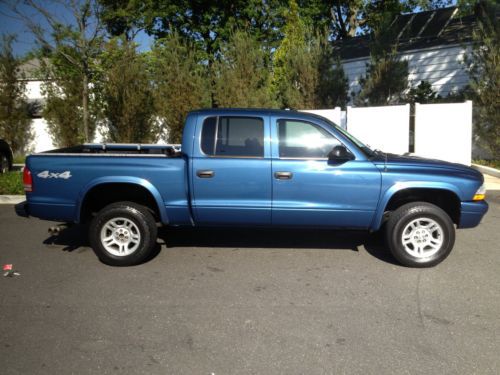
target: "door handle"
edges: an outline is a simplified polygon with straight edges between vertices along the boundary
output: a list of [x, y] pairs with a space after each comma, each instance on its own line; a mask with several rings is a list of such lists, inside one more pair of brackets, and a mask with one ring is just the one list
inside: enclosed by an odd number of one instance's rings
[[210, 170], [198, 170], [196, 173], [199, 178], [210, 178], [214, 177], [215, 174], [214, 171]]
[[292, 179], [293, 175], [293, 173], [291, 172], [275, 172], [274, 175], [275, 178], [281, 180], [287, 180]]

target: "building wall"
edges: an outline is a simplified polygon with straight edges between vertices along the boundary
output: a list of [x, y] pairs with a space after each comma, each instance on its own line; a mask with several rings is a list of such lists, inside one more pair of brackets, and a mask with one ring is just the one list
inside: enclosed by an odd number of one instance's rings
[[28, 99], [31, 100], [42, 100], [43, 96], [41, 90], [42, 81], [29, 80], [27, 81], [26, 82], [26, 94]]
[[[463, 61], [467, 50], [464, 46], [457, 45], [453, 46], [440, 47], [411, 51], [407, 51], [400, 54], [401, 58], [407, 60], [409, 67], [409, 82], [412, 87], [416, 86], [423, 80], [428, 81], [440, 96], [445, 97], [451, 92], [455, 92], [467, 85], [469, 78], [467, 73], [463, 65]], [[359, 79], [366, 74], [366, 66], [369, 62], [369, 57], [364, 58], [343, 61], [343, 67], [348, 78], [349, 86], [349, 93], [355, 92], [356, 93], [360, 91]]]

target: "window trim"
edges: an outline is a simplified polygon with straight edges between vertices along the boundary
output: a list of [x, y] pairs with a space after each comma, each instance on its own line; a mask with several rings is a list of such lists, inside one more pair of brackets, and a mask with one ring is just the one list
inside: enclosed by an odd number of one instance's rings
[[344, 142], [343, 142], [335, 135], [320, 125], [307, 120], [300, 119], [286, 118], [276, 118], [275, 125], [276, 129], [277, 141], [276, 143], [277, 147], [277, 155], [279, 160], [303, 160], [310, 161], [312, 160], [325, 161], [329, 160], [328, 157], [281, 157], [279, 151], [280, 153], [279, 124], [280, 121], [288, 121], [301, 122], [309, 124], [315, 126], [313, 127], [318, 127], [329, 134], [333, 137], [350, 152], [352, 153], [349, 147], [346, 146]]
[[[266, 125], [264, 117], [260, 116], [244, 116], [238, 115], [234, 116], [228, 115], [219, 115], [215, 116], [208, 116], [204, 118], [201, 124], [199, 140], [199, 144], [198, 146], [201, 154], [206, 157], [210, 158], [233, 159], [265, 159], [265, 146], [266, 134], [265, 127]], [[214, 153], [216, 150], [217, 140], [219, 121], [220, 117], [238, 118], [249, 119], [257, 119], [262, 122], [263, 138], [263, 156], [243, 156], [221, 155], [212, 155], [206, 154], [201, 146], [203, 129], [206, 120], [215, 117], [216, 119], [216, 124], [214, 138]]]

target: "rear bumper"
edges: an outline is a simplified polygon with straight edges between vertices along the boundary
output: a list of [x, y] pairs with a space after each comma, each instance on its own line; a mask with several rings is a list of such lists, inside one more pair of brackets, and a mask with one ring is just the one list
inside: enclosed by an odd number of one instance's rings
[[29, 217], [29, 213], [27, 200], [22, 202], [15, 205], [15, 211], [18, 216], [25, 217]]
[[488, 210], [488, 204], [484, 201], [480, 201], [476, 202], [461, 202], [461, 211], [460, 220], [458, 228], [469, 228], [476, 227], [481, 221], [481, 220]]

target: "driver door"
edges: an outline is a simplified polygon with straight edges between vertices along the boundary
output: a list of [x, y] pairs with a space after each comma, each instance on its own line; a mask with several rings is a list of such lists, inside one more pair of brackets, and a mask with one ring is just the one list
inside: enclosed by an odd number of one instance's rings
[[333, 147], [342, 144], [326, 126], [306, 121], [293, 119], [272, 118], [273, 139], [279, 140], [273, 143], [272, 156], [272, 224], [278, 226], [303, 226], [328, 227], [368, 228], [373, 217], [378, 201], [381, 177], [379, 170], [368, 160], [352, 160], [336, 165], [328, 163], [328, 155]]

